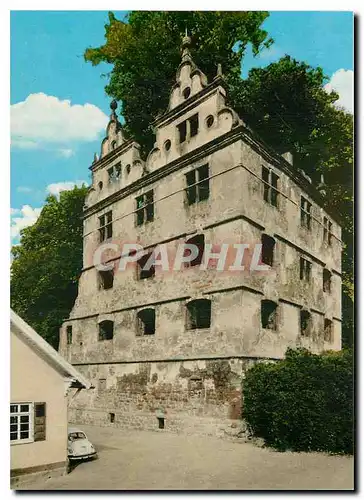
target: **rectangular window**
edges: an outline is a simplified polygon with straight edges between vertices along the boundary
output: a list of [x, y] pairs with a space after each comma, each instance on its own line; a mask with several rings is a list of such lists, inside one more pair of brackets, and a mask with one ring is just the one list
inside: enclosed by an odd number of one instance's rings
[[145, 222], [149, 222], [154, 220], [154, 197], [153, 190], [152, 190], [136, 198], [136, 225], [138, 226], [144, 224]]
[[[185, 262], [185, 267], [192, 267], [200, 265], [202, 262], [204, 253], [205, 245], [205, 238], [203, 234], [194, 236], [185, 242], [186, 245], [193, 245], [197, 251], [197, 254], [195, 258], [189, 262]], [[191, 250], [188, 246], [184, 251], [183, 257], [187, 257], [191, 255]]]
[[209, 199], [209, 169], [208, 165], [204, 165], [194, 170], [191, 171], [186, 174], [186, 182], [187, 186], [186, 191], [186, 196], [188, 204], [189, 205], [205, 200]]
[[66, 328], [67, 343], [68, 345], [72, 344], [72, 325], [68, 325]]
[[262, 263], [271, 266], [273, 266], [274, 257], [275, 239], [270, 236], [266, 234], [263, 234], [261, 238], [262, 246], [262, 258], [261, 256]]
[[99, 241], [102, 242], [109, 238], [111, 238], [113, 233], [112, 228], [112, 211], [110, 211], [105, 214], [99, 217]]
[[33, 441], [33, 403], [10, 403], [10, 440], [12, 444], [16, 443], [29, 442]]
[[190, 137], [197, 135], [198, 131], [198, 114], [196, 114], [189, 118], [190, 132]]
[[179, 136], [179, 140], [180, 144], [181, 144], [198, 134], [199, 123], [199, 119], [198, 114], [194, 115], [178, 125], [177, 124], [177, 128]]
[[150, 262], [148, 263], [149, 259], [152, 257], [153, 253], [152, 252], [145, 255], [138, 260], [138, 271], [139, 279], [145, 279], [152, 278], [155, 274], [155, 266]]
[[327, 342], [332, 342], [333, 332], [333, 322], [330, 320], [326, 318], [325, 317], [324, 324], [324, 340]]
[[312, 205], [311, 204], [307, 199], [302, 196], [301, 197], [301, 226], [307, 228], [309, 231], [311, 228], [311, 209]]
[[185, 121], [183, 122], [177, 126], [177, 127], [179, 134], [179, 141], [182, 145], [183, 142], [185, 142], [187, 135], [187, 122]]
[[108, 174], [108, 179], [109, 183], [115, 182], [119, 180], [121, 176], [121, 162], [120, 162], [115, 165], [111, 167], [107, 170]]
[[332, 229], [332, 224], [330, 220], [328, 218], [324, 217], [323, 220], [323, 238], [324, 242], [328, 243], [328, 245], [331, 245]]
[[327, 269], [324, 269], [323, 272], [323, 291], [329, 293], [331, 293], [331, 280], [332, 276], [331, 272]]
[[105, 271], [99, 271], [99, 289], [109, 289], [113, 287], [114, 275], [113, 270], [107, 270]]
[[308, 282], [310, 281], [311, 277], [311, 275], [312, 263], [306, 259], [302, 257], [300, 257], [300, 279], [305, 281]]
[[262, 169], [263, 193], [263, 197], [265, 201], [276, 207], [278, 206], [278, 185], [279, 177], [270, 169], [263, 166]]

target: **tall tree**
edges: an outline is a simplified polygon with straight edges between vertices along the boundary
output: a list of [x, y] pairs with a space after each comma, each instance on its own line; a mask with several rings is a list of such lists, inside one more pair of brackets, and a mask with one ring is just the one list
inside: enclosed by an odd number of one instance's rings
[[35, 224], [22, 230], [20, 245], [12, 247], [13, 260], [11, 268], [11, 307], [57, 350], [59, 337], [58, 332], [64, 318], [68, 317], [77, 295], [78, 285], [78, 280], [82, 267], [82, 237], [83, 233], [82, 212], [87, 189], [85, 186], [68, 191], [61, 192], [59, 199], [52, 195], [48, 196], [39, 218]]
[[239, 81], [242, 57], [248, 44], [252, 44], [254, 53], [258, 53], [261, 48], [269, 46], [272, 42], [266, 31], [261, 28], [262, 23], [268, 16], [268, 12], [144, 12], [134, 11], [129, 14], [125, 22], [116, 19], [112, 13], [109, 14], [109, 23], [105, 25], [106, 44], [98, 48], [88, 48], [85, 53], [85, 59], [95, 65], [103, 61], [114, 65], [105, 91], [112, 97], [122, 102], [122, 113], [126, 121], [125, 131], [133, 135], [142, 146], [144, 153], [150, 150], [154, 142], [151, 124], [157, 114], [166, 110], [171, 87], [174, 83], [176, 70], [181, 60], [180, 48], [182, 37], [186, 29], [192, 38], [194, 60], [211, 80], [216, 74], [217, 64], [222, 62], [224, 71], [231, 85]]

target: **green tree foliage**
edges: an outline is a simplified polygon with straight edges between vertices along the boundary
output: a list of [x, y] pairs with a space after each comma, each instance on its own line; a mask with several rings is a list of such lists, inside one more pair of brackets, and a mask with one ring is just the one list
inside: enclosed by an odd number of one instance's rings
[[274, 363], [258, 363], [248, 371], [243, 386], [243, 415], [252, 434], [265, 440], [266, 444], [280, 450], [311, 451], [324, 451], [334, 453], [353, 453], [354, 431], [353, 416], [353, 364], [352, 353], [349, 349], [338, 352], [329, 351], [319, 355], [315, 355], [304, 349], [294, 350], [288, 349], [284, 360]]
[[143, 147], [145, 154], [152, 146], [154, 141], [151, 123], [159, 113], [164, 112], [167, 108], [170, 90], [174, 82], [177, 68], [181, 61], [181, 41], [186, 28], [192, 37], [194, 61], [206, 74], [210, 81], [216, 74], [218, 63], [222, 63], [224, 71], [231, 86], [240, 80], [241, 61], [247, 45], [251, 43], [255, 54], [263, 47], [268, 47], [272, 41], [261, 27], [262, 23], [268, 16], [268, 12], [173, 12], [161, 11], [148, 12], [134, 11], [129, 14], [126, 22], [117, 20], [113, 14], [109, 13], [109, 23], [105, 25], [106, 44], [98, 48], [88, 48], [85, 53], [85, 59], [95, 65], [104, 62], [113, 64], [109, 83], [106, 87], [106, 92], [114, 98], [122, 102], [122, 113], [126, 123], [125, 131], [130, 133]]
[[59, 199], [52, 195], [48, 196], [39, 218], [35, 224], [21, 231], [21, 244], [12, 248], [13, 261], [11, 268], [11, 307], [44, 338], [57, 349], [59, 337], [59, 330], [63, 319], [68, 317], [77, 295], [78, 280], [82, 267], [82, 237], [83, 231], [82, 212], [87, 189], [85, 186], [68, 191], [61, 192]]

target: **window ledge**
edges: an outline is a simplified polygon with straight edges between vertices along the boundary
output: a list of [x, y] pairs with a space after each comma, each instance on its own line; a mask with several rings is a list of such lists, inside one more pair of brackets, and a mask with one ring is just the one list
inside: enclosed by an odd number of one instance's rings
[[16, 445], [20, 445], [27, 444], [35, 442], [33, 438], [29, 438], [31, 439], [18, 440], [14, 441], [10, 441], [11, 446]]

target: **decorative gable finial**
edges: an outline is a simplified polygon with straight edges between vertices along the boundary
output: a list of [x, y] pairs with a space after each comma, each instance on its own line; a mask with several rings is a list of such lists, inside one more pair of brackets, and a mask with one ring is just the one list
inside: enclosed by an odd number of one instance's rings
[[117, 119], [116, 110], [118, 105], [116, 100], [114, 99], [113, 99], [110, 104], [110, 109], [111, 107], [112, 112], [110, 116], [111, 119]]
[[218, 63], [217, 68], [217, 72], [216, 76], [218, 77], [222, 77], [223, 76], [222, 69], [222, 64], [220, 63]]
[[191, 38], [192, 37], [188, 36], [188, 31], [186, 26], [185, 33], [185, 35], [182, 40], [181, 50], [182, 52], [182, 62], [187, 61], [191, 61], [192, 63], [192, 59], [189, 48], [191, 45]]

